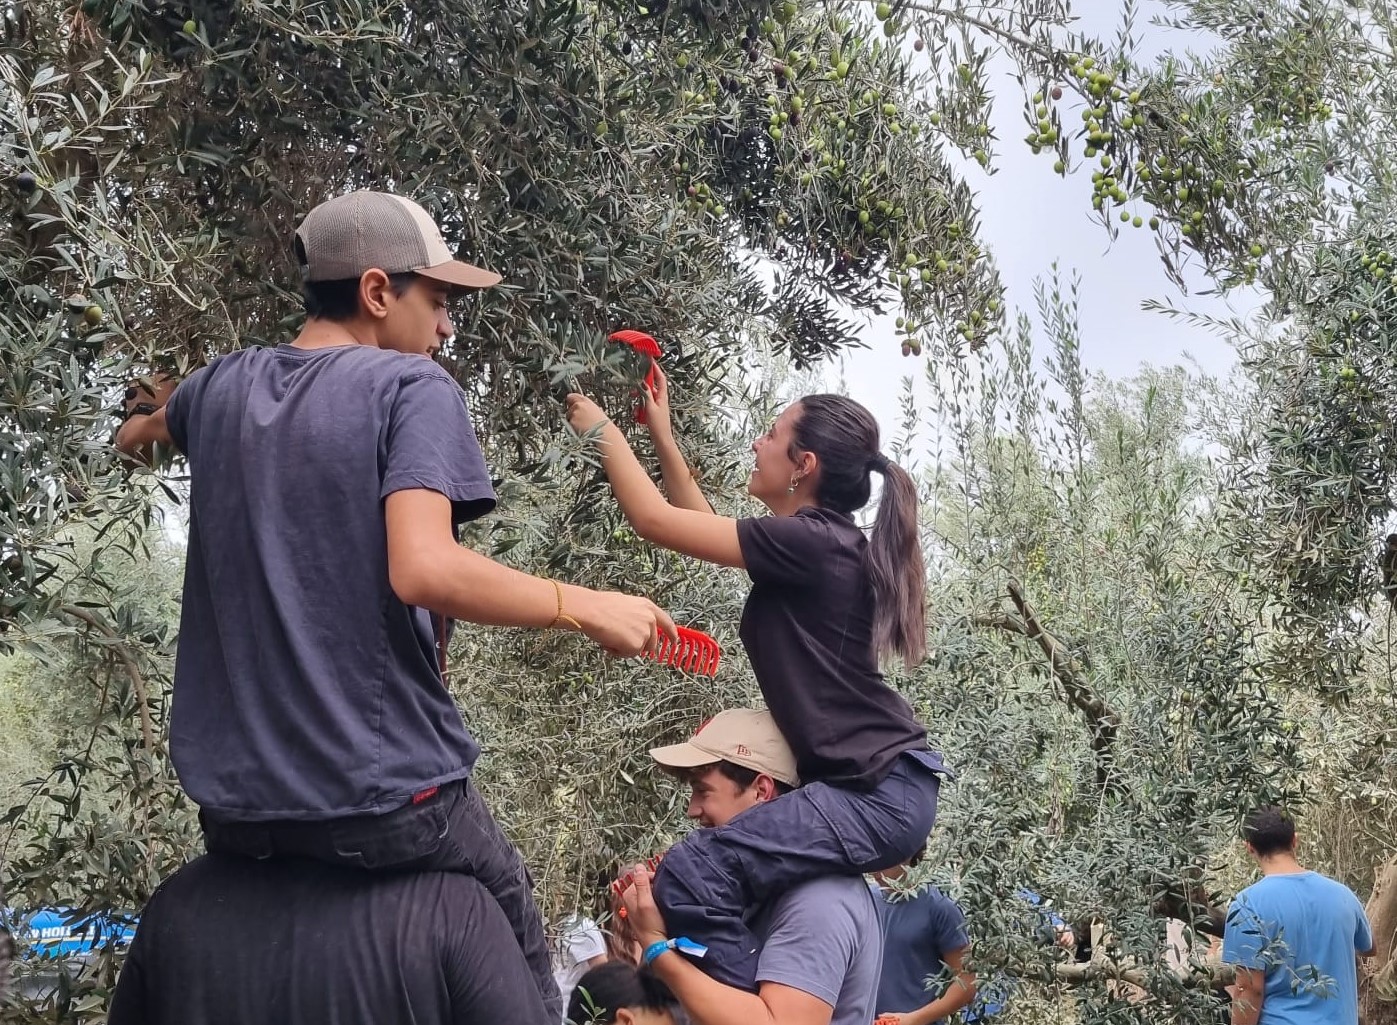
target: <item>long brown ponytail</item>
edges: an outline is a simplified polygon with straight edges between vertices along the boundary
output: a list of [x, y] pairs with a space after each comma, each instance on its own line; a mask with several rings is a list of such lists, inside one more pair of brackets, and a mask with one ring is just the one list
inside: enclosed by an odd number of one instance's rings
[[878, 424], [866, 407], [842, 395], [817, 394], [799, 400], [800, 412], [793, 429], [793, 447], [816, 455], [819, 467], [816, 500], [820, 506], [848, 514], [866, 506], [872, 494], [871, 473], [876, 470], [884, 476], [884, 486], [864, 562], [874, 601], [874, 649], [879, 658], [895, 652], [911, 665], [921, 661], [926, 655], [925, 568], [919, 539], [917, 486], [908, 473], [881, 454]]

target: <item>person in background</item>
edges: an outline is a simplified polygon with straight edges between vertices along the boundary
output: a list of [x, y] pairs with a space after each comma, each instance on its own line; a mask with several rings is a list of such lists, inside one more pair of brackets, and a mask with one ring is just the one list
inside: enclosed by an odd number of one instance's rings
[[554, 1025], [562, 1015], [549, 1015], [505, 913], [480, 880], [459, 871], [371, 872], [298, 858], [254, 859], [210, 853], [184, 866], [163, 882], [148, 901], [117, 983], [107, 1019], [109, 1025], [210, 1025], [214, 1023], [314, 1023], [318, 1025], [380, 1025], [409, 1022], [419, 1025]]
[[10, 1003], [13, 987], [13, 963], [17, 955], [17, 946], [13, 935], [5, 926], [0, 926], [0, 1009]]
[[[797, 885], [767, 899], [748, 922], [755, 942], [757, 993], [717, 981], [678, 951], [696, 947], [691, 937], [669, 935], [651, 892], [649, 868], [638, 865], [621, 890], [625, 928], [642, 946], [642, 964], [665, 982], [695, 1022], [709, 1025], [867, 1025], [873, 1018], [882, 947], [876, 903], [862, 877], [831, 875]], [[687, 814], [707, 830], [727, 829], [734, 839], [742, 837], [747, 819], [799, 784], [795, 758], [768, 711], [737, 708], [717, 714], [687, 742], [650, 751], [654, 761], [688, 781], [691, 793]]]
[[[900, 867], [877, 875], [885, 940], [884, 966], [879, 993], [880, 1020], [908, 1025], [932, 1025], [960, 1010], [964, 1022], [988, 1023], [1004, 1011], [1014, 988], [1013, 980], [999, 973], [986, 980], [964, 964], [970, 944], [964, 914], [956, 903], [933, 885], [922, 886], [909, 899], [898, 894], [896, 882], [921, 861], [922, 852]], [[1075, 950], [1076, 932], [1031, 889], [1020, 888], [1015, 895], [1037, 911], [1037, 940], [1042, 944]], [[952, 978], [935, 993], [927, 988], [928, 982], [949, 971]], [[907, 1012], [896, 1010], [905, 1004]]]
[[1363, 906], [1351, 890], [1335, 880], [1304, 868], [1297, 860], [1294, 821], [1278, 807], [1263, 807], [1246, 816], [1241, 833], [1248, 851], [1261, 870], [1263, 879], [1238, 893], [1229, 910], [1225, 926], [1222, 960], [1237, 967], [1231, 1018], [1233, 1025], [1355, 1025], [1358, 1021], [1357, 956], [1371, 955], [1375, 943]]
[[554, 976], [565, 1007], [575, 986], [586, 972], [608, 961], [608, 948], [606, 938], [594, 920], [578, 913], [566, 917], [562, 922], [552, 950], [553, 958]]
[[[877, 997], [878, 1021], [887, 1025], [932, 1025], [971, 1005], [978, 991], [976, 974], [964, 964], [970, 946], [965, 917], [957, 903], [929, 883], [908, 894], [898, 892], [897, 883], [924, 858], [925, 846], [900, 866], [874, 875], [884, 941], [882, 968]], [[927, 981], [947, 971], [952, 979], [937, 994], [927, 989]]]
[[581, 976], [569, 999], [566, 1020], [571, 1025], [680, 1025], [681, 1019], [679, 1003], [665, 985], [651, 973], [628, 964], [612, 962], [591, 968]]

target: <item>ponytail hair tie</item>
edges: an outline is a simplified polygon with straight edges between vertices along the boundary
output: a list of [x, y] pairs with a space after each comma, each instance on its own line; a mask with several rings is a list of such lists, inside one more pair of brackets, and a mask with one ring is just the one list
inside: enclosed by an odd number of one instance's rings
[[889, 460], [880, 452], [874, 454], [869, 460], [867, 465], [870, 471], [876, 471], [880, 473], [886, 473], [889, 466]]

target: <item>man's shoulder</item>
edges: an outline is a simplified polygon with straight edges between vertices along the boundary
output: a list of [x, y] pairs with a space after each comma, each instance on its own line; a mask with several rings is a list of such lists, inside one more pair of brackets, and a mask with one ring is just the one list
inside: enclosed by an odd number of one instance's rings
[[1318, 872], [1309, 870], [1298, 873], [1267, 875], [1238, 892], [1237, 898], [1251, 901], [1281, 899], [1307, 891], [1319, 891], [1352, 894], [1352, 890], [1339, 881]]
[[1313, 884], [1316, 890], [1323, 895], [1319, 900], [1320, 904], [1331, 912], [1336, 921], [1355, 924], [1364, 923], [1366, 929], [1367, 915], [1363, 902], [1351, 888], [1338, 880], [1319, 873], [1310, 873], [1314, 878]]
[[1246, 913], [1255, 913], [1272, 910], [1276, 905], [1287, 903], [1288, 888], [1284, 883], [1278, 884], [1270, 877], [1264, 877], [1256, 882], [1238, 891], [1230, 905], [1229, 914], [1229, 922]]
[[819, 901], [835, 902], [841, 905], [874, 908], [875, 904], [872, 888], [862, 877], [831, 875], [800, 883], [784, 893], [776, 902], [803, 903]]
[[1313, 885], [1320, 889], [1329, 890], [1357, 899], [1356, 895], [1352, 889], [1340, 881], [1318, 872], [1312, 871], [1306, 874], [1312, 881]]
[[827, 876], [796, 885], [770, 902], [765, 917], [773, 934], [784, 928], [799, 928], [813, 916], [828, 921], [843, 917], [856, 929], [865, 927], [877, 930], [879, 926], [877, 899], [869, 886], [860, 876]]
[[959, 904], [951, 897], [934, 884], [926, 883], [917, 890], [913, 899], [925, 905], [941, 908], [953, 908], [959, 911]]
[[402, 380], [432, 379], [450, 385], [455, 388], [459, 387], [454, 377], [432, 358], [364, 347], [371, 354], [370, 359], [375, 360], [375, 365], [381, 365], [385, 373], [390, 373]]
[[1237, 891], [1233, 902], [1242, 902], [1250, 900], [1258, 895], [1267, 892], [1266, 885], [1267, 880], [1264, 878]]
[[285, 899], [304, 898], [304, 906], [329, 908], [337, 904], [366, 906], [379, 902], [407, 901], [420, 908], [432, 908], [485, 896], [486, 892], [478, 879], [462, 873], [434, 872], [365, 875], [354, 869], [287, 858], [266, 863], [217, 854], [203, 854], [180, 868], [160, 884], [155, 894], [165, 904], [182, 905], [194, 895], [222, 904], [232, 900], [274, 902]]
[[287, 345], [244, 348], [219, 356], [204, 367], [203, 371], [225, 371], [237, 368], [247, 373], [267, 372], [278, 366], [282, 369], [319, 364], [332, 373], [346, 373], [402, 381], [411, 381], [428, 378], [456, 385], [455, 379], [439, 364], [432, 359], [366, 345], [347, 345], [310, 349]]
[[871, 887], [877, 901], [886, 905], [891, 909], [915, 910], [925, 912], [960, 912], [959, 904], [933, 883], [923, 883], [922, 885], [901, 890], [891, 889], [886, 890], [876, 886]]
[[426, 379], [437, 380], [455, 387], [457, 382], [443, 367], [432, 359], [364, 345], [344, 346], [335, 351], [334, 360], [337, 365], [356, 373], [361, 373], [405, 383]]

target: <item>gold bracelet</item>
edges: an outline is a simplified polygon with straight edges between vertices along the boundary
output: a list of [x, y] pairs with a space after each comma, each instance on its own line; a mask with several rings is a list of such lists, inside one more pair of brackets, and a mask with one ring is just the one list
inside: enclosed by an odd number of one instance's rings
[[556, 595], [557, 603], [557, 613], [547, 628], [551, 629], [557, 626], [560, 622], [569, 624], [579, 632], [583, 631], [580, 623], [574, 618], [564, 612], [564, 604], [562, 588], [558, 581], [552, 580]]

